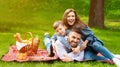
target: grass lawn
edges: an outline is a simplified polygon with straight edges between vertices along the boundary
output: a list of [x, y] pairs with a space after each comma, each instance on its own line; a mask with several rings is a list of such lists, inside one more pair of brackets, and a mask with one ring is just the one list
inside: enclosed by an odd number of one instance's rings
[[[40, 39], [39, 49], [40, 48], [46, 49], [45, 48], [43, 45], [43, 36], [45, 32], [49, 32], [51, 36], [54, 32], [53, 27], [52, 29], [52, 25], [55, 20], [53, 18], [52, 21], [46, 21], [40, 20], [40, 22], [32, 23], [34, 22], [30, 21], [29, 22], [29, 23], [25, 23], [26, 22], [28, 22], [28, 21], [25, 21], [24, 23], [19, 23], [18, 24], [16, 23], [10, 24], [6, 22], [7, 23], [0, 26], [4, 26], [3, 27], [0, 33], [0, 57], [8, 51], [10, 43], [11, 44], [15, 44], [15, 38], [14, 40], [13, 35], [17, 32], [21, 33], [22, 37], [24, 37], [24, 34], [29, 31], [33, 33], [34, 37], [35, 35], [39, 35]], [[106, 63], [96, 62], [98, 61], [94, 62], [92, 61], [86, 62], [73, 62], [65, 63], [58, 61], [54, 61], [53, 63], [39, 62], [26, 62], [22, 63], [14, 62], [8, 62], [0, 61], [0, 67], [74, 67], [72, 66], [77, 67], [81, 67], [79, 66], [84, 67], [115, 67], [115, 65], [111, 65]], [[119, 22], [105, 21], [105, 24], [107, 28], [103, 30], [99, 29], [93, 28], [92, 29], [97, 37], [101, 39], [105, 43], [105, 47], [106, 47], [112, 52], [116, 54], [120, 54], [119, 43], [120, 37], [119, 39], [120, 33], [119, 35], [120, 31], [120, 26]], [[82, 18], [82, 20], [87, 21], [87, 18]], [[35, 18], [35, 19], [39, 20], [36, 18]], [[20, 25], [20, 26], [17, 25], [21, 24]], [[7, 26], [8, 25], [10, 26]]]

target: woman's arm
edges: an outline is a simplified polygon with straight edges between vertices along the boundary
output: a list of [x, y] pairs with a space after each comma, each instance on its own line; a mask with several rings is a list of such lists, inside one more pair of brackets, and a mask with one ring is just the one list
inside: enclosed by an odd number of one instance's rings
[[86, 27], [81, 30], [82, 34], [82, 38], [85, 42], [85, 40], [92, 41], [94, 40], [94, 34], [92, 30], [88, 27]]
[[92, 30], [88, 27], [86, 27], [81, 30], [82, 34], [82, 38], [84, 41], [82, 45], [81, 50], [85, 49], [88, 44], [89, 46], [88, 42], [89, 43], [94, 41], [94, 34]]
[[80, 51], [82, 51], [86, 48], [89, 41], [87, 40], [85, 40], [82, 44], [80, 48]]

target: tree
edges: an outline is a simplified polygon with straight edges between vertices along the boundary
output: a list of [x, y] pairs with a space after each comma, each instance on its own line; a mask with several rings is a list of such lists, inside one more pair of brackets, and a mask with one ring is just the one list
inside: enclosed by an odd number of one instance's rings
[[91, 0], [90, 7], [89, 20], [88, 26], [89, 25], [90, 27], [94, 27], [103, 28], [101, 29], [105, 28], [104, 23], [104, 0]]

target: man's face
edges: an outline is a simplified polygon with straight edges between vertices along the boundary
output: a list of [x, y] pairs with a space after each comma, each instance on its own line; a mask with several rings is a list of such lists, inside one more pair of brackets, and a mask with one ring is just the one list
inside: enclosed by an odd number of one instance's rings
[[81, 36], [81, 35], [75, 32], [71, 31], [68, 35], [68, 41], [72, 47], [76, 47], [78, 44], [80, 40]]
[[55, 30], [58, 35], [64, 36], [66, 34], [64, 26], [60, 25], [55, 29], [57, 30]]

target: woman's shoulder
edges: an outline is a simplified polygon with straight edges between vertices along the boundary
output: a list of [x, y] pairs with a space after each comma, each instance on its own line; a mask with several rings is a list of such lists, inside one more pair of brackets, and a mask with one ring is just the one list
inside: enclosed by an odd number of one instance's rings
[[87, 26], [84, 26], [83, 29], [86, 29], [91, 30], [91, 28]]

